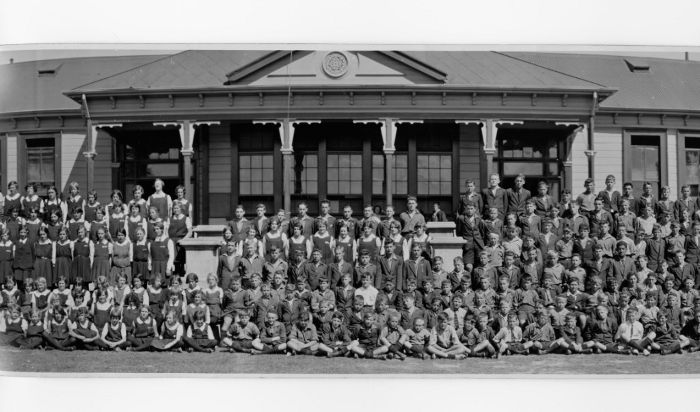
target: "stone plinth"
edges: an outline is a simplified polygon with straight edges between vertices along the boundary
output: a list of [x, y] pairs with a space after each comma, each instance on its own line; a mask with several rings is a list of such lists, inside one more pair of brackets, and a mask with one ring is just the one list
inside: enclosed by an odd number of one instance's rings
[[228, 225], [199, 225], [193, 228], [193, 236], [196, 238], [203, 238], [201, 237], [207, 238], [207, 237], [220, 239], [221, 241], [222, 237], [223, 230]]
[[186, 273], [196, 273], [199, 278], [199, 285], [203, 287], [206, 286], [206, 278], [209, 273], [216, 273], [218, 265], [218, 255], [221, 242], [221, 236], [217, 237], [209, 237], [187, 238], [180, 240], [179, 244], [185, 248], [186, 256], [186, 263], [185, 267]]
[[451, 272], [454, 268], [453, 259], [458, 256], [462, 257], [463, 245], [466, 243], [464, 239], [455, 235], [456, 226], [454, 222], [427, 222], [426, 228], [432, 239], [431, 244], [433, 250], [434, 256], [441, 256], [443, 259], [443, 269]]

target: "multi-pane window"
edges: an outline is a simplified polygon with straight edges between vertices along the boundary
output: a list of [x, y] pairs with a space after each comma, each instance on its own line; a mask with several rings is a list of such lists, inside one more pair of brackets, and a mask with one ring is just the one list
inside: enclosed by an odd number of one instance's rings
[[660, 188], [660, 157], [659, 136], [645, 136], [643, 135], [631, 137], [631, 156], [632, 162], [631, 172], [632, 182], [637, 192], [641, 192], [642, 184], [649, 181], [652, 185], [652, 192], [657, 196]]
[[[408, 191], [408, 158], [407, 154], [395, 154], [394, 157], [393, 167], [391, 173], [393, 182], [392, 193], [398, 195], [406, 195]], [[384, 183], [385, 177], [385, 160], [384, 155], [374, 154], [372, 158], [373, 167], [372, 170], [372, 193], [375, 195], [380, 195], [385, 193], [385, 187]]]
[[240, 181], [239, 185], [240, 195], [244, 196], [249, 195], [270, 195], [274, 194], [273, 181], [273, 154], [239, 154], [240, 175], [239, 177]]
[[700, 192], [700, 137], [691, 137], [689, 136], [685, 138], [685, 184], [689, 185], [691, 189], [691, 196], [697, 196]]
[[295, 160], [294, 171], [292, 179], [293, 194], [318, 194], [318, 154], [311, 154], [295, 153]]
[[152, 193], [153, 179], [158, 178], [164, 180], [164, 192], [169, 193], [174, 193], [175, 187], [182, 183], [180, 161], [180, 141], [175, 130], [161, 130], [132, 132], [126, 135], [118, 137], [116, 144], [116, 153], [114, 159], [121, 165], [119, 169], [126, 197], [130, 198], [135, 185], [140, 185], [146, 190], [145, 197]]
[[27, 181], [36, 183], [39, 195], [45, 195], [49, 187], [55, 184], [55, 139], [51, 138], [32, 138], [26, 140]]
[[422, 195], [450, 195], [452, 192], [452, 156], [449, 154], [419, 154], [417, 157], [417, 183], [418, 193]]
[[341, 194], [362, 194], [362, 154], [341, 154], [333, 153], [327, 155], [327, 171], [328, 195]]

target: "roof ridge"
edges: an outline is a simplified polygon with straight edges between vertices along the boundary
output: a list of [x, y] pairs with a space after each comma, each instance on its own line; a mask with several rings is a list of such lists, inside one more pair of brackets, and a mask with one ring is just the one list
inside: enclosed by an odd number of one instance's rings
[[161, 58], [139, 65], [117, 73], [83, 84], [73, 88], [72, 90], [78, 90], [85, 87], [98, 82], [121, 75], [128, 72], [150, 65], [181, 54], [192, 51], [193, 50], [185, 50], [180, 52], [166, 55]]
[[605, 88], [609, 88], [611, 86], [604, 85], [593, 81], [588, 79], [577, 76], [545, 66], [520, 58], [511, 55], [504, 52], [493, 51], [491, 52], [497, 54], [531, 65], [553, 72], [582, 81], [597, 85], [597, 86]]

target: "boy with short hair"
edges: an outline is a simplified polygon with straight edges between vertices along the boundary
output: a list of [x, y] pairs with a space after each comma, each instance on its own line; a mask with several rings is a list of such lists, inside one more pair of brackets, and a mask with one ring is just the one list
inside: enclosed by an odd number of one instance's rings
[[476, 214], [476, 205], [471, 202], [467, 202], [464, 207], [464, 213], [458, 216], [456, 220], [456, 235], [463, 238], [465, 242], [463, 246], [463, 257], [467, 270], [471, 270], [474, 265], [476, 256], [484, 247], [484, 238], [487, 232], [487, 228], [484, 222]]
[[689, 185], [682, 185], [680, 191], [681, 195], [676, 201], [674, 205], [674, 220], [680, 221], [683, 215], [685, 211], [690, 217], [694, 216], [697, 209], [696, 202], [690, 197], [691, 191]]
[[251, 353], [252, 349], [262, 350], [263, 348], [259, 340], [260, 333], [258, 327], [252, 322], [250, 322], [251, 314], [249, 310], [242, 310], [237, 312], [238, 318], [238, 322], [232, 323], [230, 327], [225, 330], [225, 335], [221, 342], [221, 346], [228, 348], [230, 352]]
[[353, 269], [352, 264], [346, 261], [345, 252], [345, 248], [342, 246], [337, 246], [334, 250], [334, 262], [326, 266], [326, 272], [325, 277], [329, 280], [331, 288], [334, 288], [340, 285], [344, 274], [350, 274], [352, 277]]
[[488, 208], [494, 207], [498, 209], [500, 218], [502, 219], [506, 212], [508, 203], [507, 192], [499, 186], [500, 182], [500, 176], [494, 173], [489, 176], [488, 188], [482, 189], [482, 197], [484, 204], [484, 214], [487, 213]]
[[399, 311], [402, 309], [403, 301], [403, 295], [399, 290], [395, 289], [394, 284], [392, 280], [387, 280], [384, 284], [384, 288], [378, 292], [377, 300], [384, 299], [387, 301], [389, 308]]
[[615, 175], [608, 175], [605, 180], [605, 184], [606, 186], [605, 190], [600, 191], [598, 195], [603, 201], [603, 206], [605, 210], [613, 214], [617, 213], [618, 209], [618, 205], [620, 201], [622, 195], [618, 191], [614, 189], [615, 181]]
[[499, 243], [500, 236], [496, 233], [488, 233], [488, 242], [486, 246], [485, 244], [484, 251], [489, 255], [489, 263], [492, 267], [496, 268], [502, 266], [504, 255], [504, 251], [503, 247]]
[[583, 353], [583, 340], [580, 329], [576, 324], [577, 320], [575, 314], [571, 313], [565, 317], [565, 325], [561, 328], [554, 331], [557, 332], [558, 338], [554, 343], [552, 350], [562, 351], [568, 355], [572, 353]]
[[287, 330], [291, 330], [293, 324], [298, 319], [300, 315], [307, 307], [303, 302], [296, 297], [296, 287], [292, 284], [287, 284], [285, 298], [278, 306], [278, 318], [284, 325]]
[[599, 225], [599, 233], [595, 244], [600, 244], [603, 248], [603, 255], [608, 258], [613, 258], [615, 246], [617, 242], [615, 238], [610, 234], [610, 223], [607, 221], [602, 221]]
[[404, 279], [408, 282], [414, 281], [415, 282], [422, 285], [425, 280], [429, 278], [431, 271], [429, 262], [421, 256], [422, 250], [421, 246], [418, 244], [413, 244], [410, 253], [410, 258], [404, 262]]
[[384, 255], [380, 256], [378, 262], [379, 271], [378, 272], [378, 278], [379, 288], [384, 288], [386, 282], [391, 281], [397, 290], [404, 290], [404, 260], [397, 255], [395, 250], [396, 245], [390, 237], [384, 239]]
[[424, 321], [425, 316], [423, 311], [415, 306], [415, 297], [409, 294], [404, 294], [404, 302], [403, 309], [401, 312], [401, 326], [405, 329], [407, 329], [414, 325], [416, 319], [420, 319]]
[[526, 201], [526, 208], [525, 213], [519, 216], [519, 221], [523, 236], [530, 236], [537, 239], [541, 231], [542, 219], [535, 212], [535, 203], [533, 199]]
[[514, 180], [514, 187], [506, 190], [507, 202], [507, 206], [506, 213], [515, 213], [518, 215], [524, 214], [526, 207], [526, 203], [531, 197], [531, 192], [524, 188], [525, 180], [525, 174], [518, 174]]
[[471, 273], [466, 270], [465, 271], [464, 262], [461, 256], [456, 256], [453, 260], [453, 271], [449, 273], [447, 278], [450, 282], [453, 293], [458, 290], [460, 285], [463, 278], [467, 277], [471, 279]]
[[287, 345], [287, 356], [293, 356], [299, 353], [306, 355], [314, 355], [317, 351], [319, 346], [317, 341], [319, 341], [317, 331], [313, 324], [309, 321], [310, 317], [310, 313], [306, 311], [302, 311], [294, 323], [289, 334]]
[[437, 323], [432, 329], [427, 351], [434, 357], [455, 359], [460, 360], [466, 358], [465, 354], [469, 351], [460, 341], [455, 328], [450, 324], [448, 316], [444, 313], [440, 313], [437, 318]]
[[513, 312], [508, 315], [508, 324], [504, 327], [494, 336], [493, 341], [498, 344], [498, 351], [497, 356], [514, 354], [525, 354], [529, 351], [523, 346], [523, 334], [519, 324], [518, 316]]
[[556, 349], [556, 339], [555, 332], [552, 326], [549, 322], [549, 316], [546, 311], [538, 311], [536, 314], [536, 322], [529, 324], [525, 329], [523, 333], [523, 338], [525, 341], [523, 348], [539, 355], [550, 352], [552, 350]]
[[430, 279], [433, 285], [434, 289], [441, 289], [443, 281], [447, 280], [448, 273], [442, 268], [443, 260], [441, 256], [435, 256], [433, 259], [433, 264], [432, 271]]
[[369, 273], [364, 273], [362, 276], [361, 286], [355, 290], [355, 296], [362, 296], [366, 307], [374, 307], [379, 292], [372, 284], [373, 276]]
[[381, 330], [379, 340], [380, 344], [387, 348], [388, 353], [387, 358], [397, 358], [400, 360], [405, 360], [406, 356], [402, 351], [402, 345], [400, 341], [402, 337], [405, 333], [404, 329], [400, 326], [400, 316], [397, 314], [391, 314], [385, 326]]
[[515, 255], [512, 251], [507, 251], [504, 255], [504, 265], [498, 268], [497, 273], [498, 277], [507, 276], [509, 283], [509, 287], [514, 290], [518, 288], [520, 284], [521, 272], [520, 268], [515, 265]]
[[411, 328], [404, 328], [406, 329], [404, 334], [399, 341], [410, 355], [423, 359], [426, 359], [426, 349], [430, 342], [431, 334], [425, 327], [425, 320], [422, 318], [414, 318], [411, 325]]
[[577, 254], [573, 254], [571, 260], [571, 265], [569, 269], [564, 272], [564, 277], [566, 284], [570, 284], [571, 279], [577, 279], [579, 287], [582, 287], [587, 274], [585, 269], [581, 265], [582, 263], [581, 256]]
[[320, 249], [314, 248], [311, 255], [311, 259], [304, 264], [302, 272], [311, 291], [315, 291], [318, 287], [320, 282], [320, 278], [325, 277], [327, 270], [327, 266], [322, 259], [323, 255]]
[[388, 348], [384, 346], [379, 346], [379, 337], [380, 331], [375, 321], [373, 312], [365, 312], [362, 323], [359, 328], [356, 328], [352, 334], [352, 342], [348, 349], [355, 354], [355, 357], [362, 357], [369, 359], [375, 358], [385, 360], [386, 358], [385, 353], [388, 352]]
[[268, 312], [265, 316], [264, 323], [260, 329], [260, 336], [259, 338], [262, 349], [252, 349], [250, 354], [266, 354], [283, 353], [286, 349], [286, 344], [287, 336], [286, 329], [282, 323], [278, 321], [278, 315], [274, 312]]
[[239, 277], [239, 270], [240, 256], [237, 255], [236, 250], [236, 242], [232, 240], [225, 244], [223, 248], [224, 252], [219, 257], [217, 269], [217, 276], [220, 281], [220, 285], [223, 290], [229, 289], [231, 280]]
[[222, 312], [224, 320], [221, 329], [222, 331], [226, 331], [234, 320], [238, 312], [241, 311], [247, 310], [253, 306], [254, 302], [248, 290], [242, 289], [240, 278], [233, 278], [228, 289], [224, 291], [224, 295], [222, 301]]

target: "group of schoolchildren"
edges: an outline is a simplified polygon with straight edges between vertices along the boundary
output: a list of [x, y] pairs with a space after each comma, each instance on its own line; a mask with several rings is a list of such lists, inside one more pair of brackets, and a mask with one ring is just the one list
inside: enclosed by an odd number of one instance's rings
[[[534, 197], [525, 187], [525, 175], [516, 176], [513, 188], [502, 189], [498, 175], [491, 175], [488, 186], [479, 193], [474, 182], [468, 180], [455, 219], [457, 235], [464, 240], [463, 255], [454, 259], [452, 272], [443, 270], [443, 259], [434, 253], [424, 217], [412, 196], [407, 199], [407, 210], [397, 216], [389, 204], [380, 218], [371, 204], [366, 206], [359, 221], [347, 205], [340, 218], [330, 214], [330, 201], [320, 201], [321, 215], [310, 217], [305, 203], [299, 203], [297, 215], [290, 219], [283, 209], [270, 218], [264, 205], [258, 205], [254, 219], [247, 219], [242, 205], [223, 231], [217, 271], [206, 275], [206, 286], [200, 286], [198, 274], [184, 272], [184, 257], [177, 241], [192, 235], [192, 207], [179, 186], [174, 200], [162, 191], [164, 182], [156, 180], [153, 194], [143, 200], [144, 188], [136, 186], [128, 203], [116, 189], [104, 208], [93, 191], [83, 201], [77, 184], [70, 184], [70, 196], [62, 201], [55, 187], [49, 188], [48, 199], [40, 199], [31, 184], [22, 197], [12, 181], [4, 200], [5, 217], [0, 244], [0, 274], [5, 280], [2, 292], [2, 343], [22, 348], [210, 352], [221, 350], [241, 353], [363, 357], [376, 359], [498, 357], [514, 354], [574, 353], [663, 354], [700, 351], [700, 301], [697, 290], [700, 256], [700, 206], [684, 185], [677, 201], [669, 200], [670, 188], [664, 186], [656, 198], [649, 183], [644, 183], [640, 197], [635, 197], [632, 183], [624, 183], [622, 194], [615, 189], [615, 176], [607, 176], [604, 190], [596, 193], [593, 179], [586, 179], [584, 192], [575, 198], [566, 189], [556, 203], [549, 194], [547, 182], [540, 182]], [[436, 203], [428, 220], [445, 221], [445, 215]]]

